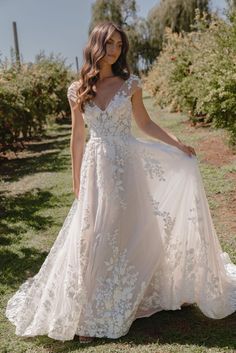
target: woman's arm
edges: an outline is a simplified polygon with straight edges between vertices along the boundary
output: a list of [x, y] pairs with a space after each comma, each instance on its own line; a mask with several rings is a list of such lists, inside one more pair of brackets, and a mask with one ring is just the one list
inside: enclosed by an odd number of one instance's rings
[[86, 135], [84, 122], [82, 114], [80, 111], [77, 103], [68, 98], [71, 110], [72, 127], [70, 145], [72, 168], [73, 191], [74, 191], [76, 197], [78, 197], [80, 184], [80, 172], [83, 155]]
[[139, 128], [143, 131], [148, 135], [157, 139], [161, 140], [166, 143], [174, 146], [178, 148], [189, 155], [193, 154], [196, 155], [195, 150], [191, 146], [187, 146], [180, 141], [177, 137], [163, 129], [158, 125], [151, 120], [149, 116], [143, 103], [142, 94], [142, 89], [140, 88], [135, 91], [132, 97], [132, 104], [133, 114]]

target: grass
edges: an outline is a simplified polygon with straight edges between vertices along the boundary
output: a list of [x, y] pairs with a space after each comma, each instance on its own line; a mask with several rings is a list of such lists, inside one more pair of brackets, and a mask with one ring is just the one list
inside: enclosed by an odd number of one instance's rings
[[[25, 279], [37, 273], [41, 266], [60, 229], [74, 198], [72, 191], [71, 168], [69, 145], [70, 133], [70, 127], [66, 125], [59, 126], [52, 124], [42, 141], [36, 141], [28, 146], [27, 150], [19, 154], [18, 158], [4, 163], [0, 166], [1, 177], [0, 190], [0, 209], [2, 221], [0, 227], [0, 291], [1, 295], [0, 304], [0, 353], [57, 353], [62, 352], [109, 353], [143, 353], [147, 352], [154, 353], [204, 353], [236, 352], [236, 313], [222, 320], [213, 320], [204, 316], [197, 307], [193, 306], [174, 311], [163, 311], [149, 317], [136, 320], [132, 325], [128, 334], [116, 340], [106, 339], [98, 339], [93, 343], [83, 347], [77, 340], [64, 342], [52, 340], [46, 336], [39, 336], [32, 338], [24, 338], [16, 336], [14, 326], [6, 319], [4, 314], [7, 301]], [[236, 236], [229, 219], [227, 223], [219, 217], [219, 208], [225, 207], [234, 188], [232, 180], [226, 178], [229, 172], [235, 172], [235, 166], [231, 163], [227, 164], [220, 168], [202, 161], [205, 153], [199, 154], [200, 167], [215, 226], [224, 250], [228, 252], [236, 262]], [[200, 129], [189, 131], [184, 122], [187, 118], [181, 114], [172, 114], [159, 111], [150, 98], [145, 96], [145, 104], [152, 119], [187, 143], [197, 147], [207, 135], [220, 137], [221, 132], [207, 129]], [[134, 123], [133, 131], [136, 136], [143, 136]]]

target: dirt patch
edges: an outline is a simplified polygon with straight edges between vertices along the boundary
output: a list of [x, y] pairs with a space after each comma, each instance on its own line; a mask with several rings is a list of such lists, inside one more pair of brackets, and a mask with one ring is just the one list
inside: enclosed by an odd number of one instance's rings
[[214, 166], [218, 166], [220, 167], [232, 163], [236, 163], [236, 145], [234, 148], [233, 146], [229, 147], [227, 144], [227, 132], [222, 130], [215, 130], [215, 133], [209, 130], [209, 124], [204, 124], [202, 123], [194, 126], [190, 120], [185, 120], [180, 123], [184, 125], [186, 134], [198, 134], [199, 131], [202, 136], [200, 142], [195, 148], [197, 153], [201, 152], [204, 156], [202, 161]]
[[221, 138], [213, 136], [208, 136], [208, 137], [202, 140], [200, 145], [198, 147], [199, 152], [203, 152], [204, 156], [204, 157], [203, 161], [208, 163], [212, 165], [221, 167], [221, 166], [235, 162], [236, 162], [236, 155], [233, 150], [228, 147], [223, 141]]
[[[229, 180], [233, 182], [234, 190], [232, 190], [226, 194], [216, 194], [214, 197], [217, 202], [220, 206], [215, 210], [217, 219], [219, 223], [224, 224], [230, 234], [236, 234], [236, 172], [232, 171], [225, 174], [225, 183]], [[225, 144], [221, 137], [209, 136], [201, 142], [201, 143], [198, 147], [199, 152], [203, 153], [203, 159], [202, 161], [207, 163], [216, 167], [221, 167], [225, 165], [234, 164], [236, 165], [236, 156], [234, 152]]]

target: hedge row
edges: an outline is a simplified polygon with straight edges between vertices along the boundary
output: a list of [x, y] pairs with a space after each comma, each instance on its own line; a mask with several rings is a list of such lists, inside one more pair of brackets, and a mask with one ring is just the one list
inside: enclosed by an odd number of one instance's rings
[[10, 147], [14, 142], [31, 138], [35, 136], [40, 136], [45, 130], [46, 124], [50, 118], [61, 117], [65, 116], [69, 114], [69, 107], [66, 95], [66, 91], [69, 83], [72, 79], [72, 75], [70, 69], [65, 64], [65, 60], [51, 55], [48, 59], [43, 55], [39, 56], [34, 64], [24, 64], [19, 69], [16, 65], [10, 66], [2, 63], [0, 70], [0, 150]]
[[164, 47], [162, 53], [157, 59], [146, 77], [145, 84], [146, 88], [154, 97], [157, 103], [163, 108], [168, 106], [173, 110], [179, 110], [188, 113], [194, 124], [200, 119], [216, 128], [226, 128], [229, 132], [229, 144], [236, 145], [236, 13], [231, 14], [231, 22], [216, 18], [212, 19], [210, 24], [206, 22], [206, 17], [201, 17], [197, 14], [193, 32], [179, 34], [171, 33], [170, 29], [166, 29]]

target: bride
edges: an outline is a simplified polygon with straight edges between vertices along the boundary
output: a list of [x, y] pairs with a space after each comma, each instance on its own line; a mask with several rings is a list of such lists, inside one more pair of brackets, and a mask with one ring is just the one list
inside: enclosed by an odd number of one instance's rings
[[[16, 327], [16, 334], [20, 336], [46, 335], [57, 340], [71, 340], [76, 335], [80, 335], [80, 342], [91, 342], [94, 337], [117, 338], [127, 334], [132, 323], [137, 318], [149, 316], [161, 310], [180, 310], [183, 305], [194, 304], [207, 316], [214, 319], [220, 319], [233, 313], [236, 309], [236, 267], [231, 261], [227, 253], [222, 251], [212, 220], [194, 148], [185, 144], [151, 120], [143, 104], [141, 78], [131, 73], [126, 58], [129, 46], [126, 33], [113, 22], [103, 22], [94, 27], [84, 52], [84, 63], [80, 73], [80, 80], [72, 83], [68, 89], [68, 98], [71, 109], [72, 122], [71, 143], [73, 190], [75, 198], [61, 229], [39, 272], [33, 277], [28, 279], [8, 301], [5, 315]], [[157, 141], [134, 137], [130, 132], [133, 117], [140, 129]], [[90, 138], [85, 145], [85, 122], [88, 127]]]

